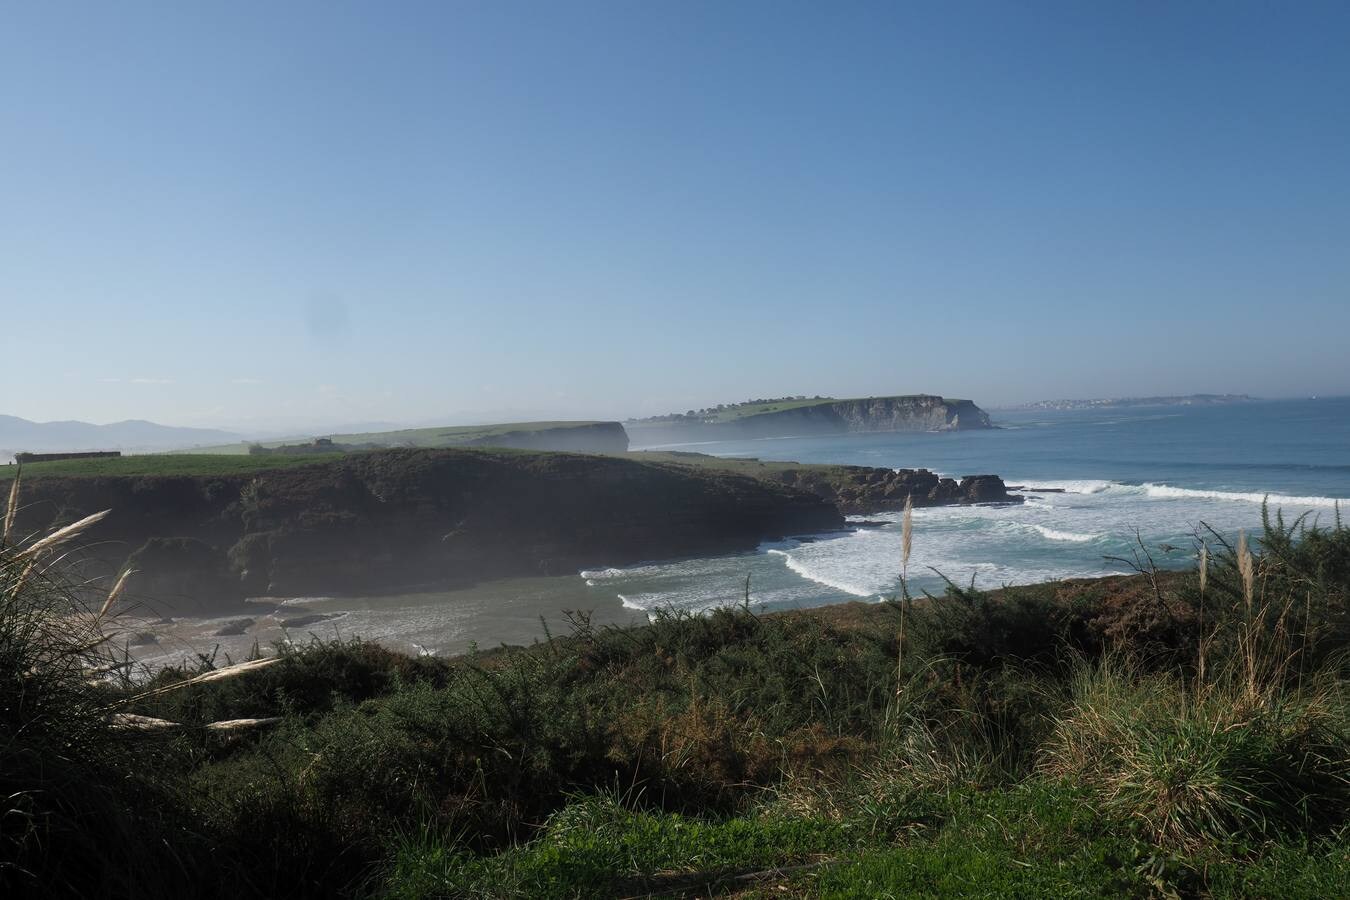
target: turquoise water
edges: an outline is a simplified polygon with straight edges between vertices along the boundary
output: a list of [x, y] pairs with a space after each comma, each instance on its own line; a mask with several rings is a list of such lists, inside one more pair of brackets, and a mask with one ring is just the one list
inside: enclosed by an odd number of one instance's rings
[[[951, 433], [848, 435], [682, 445], [687, 449], [724, 456], [895, 467], [925, 467], [944, 475], [995, 473], [1011, 484], [1061, 488], [1063, 493], [1028, 494], [1028, 503], [1016, 506], [956, 507], [916, 510], [914, 548], [908, 570], [914, 587], [941, 588], [941, 576], [989, 587], [1071, 577], [1089, 577], [1130, 571], [1117, 557], [1131, 557], [1141, 541], [1161, 567], [1181, 567], [1192, 563], [1196, 536], [1206, 525], [1230, 537], [1240, 529], [1258, 529], [1263, 498], [1290, 517], [1306, 513], [1314, 520], [1331, 523], [1339, 500], [1350, 508], [1350, 397], [1206, 407], [1149, 407], [1079, 411], [995, 411], [997, 430]], [[629, 608], [651, 610], [659, 606], [698, 609], [741, 600], [745, 576], [750, 575], [753, 601], [767, 608], [806, 606], [879, 596], [894, 590], [901, 563], [898, 516], [884, 516], [887, 525], [764, 545], [751, 554], [619, 568], [596, 568], [580, 573], [596, 596], [617, 596]]]

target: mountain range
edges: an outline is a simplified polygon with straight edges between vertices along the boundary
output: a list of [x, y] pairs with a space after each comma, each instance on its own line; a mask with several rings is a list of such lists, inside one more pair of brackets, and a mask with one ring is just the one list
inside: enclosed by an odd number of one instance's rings
[[35, 422], [13, 416], [0, 415], [0, 458], [20, 451], [43, 452], [57, 452], [87, 450], [162, 450], [191, 447], [196, 445], [229, 443], [240, 439], [239, 435], [223, 430], [166, 426], [143, 420], [129, 420], [100, 425], [74, 420], [46, 422]]

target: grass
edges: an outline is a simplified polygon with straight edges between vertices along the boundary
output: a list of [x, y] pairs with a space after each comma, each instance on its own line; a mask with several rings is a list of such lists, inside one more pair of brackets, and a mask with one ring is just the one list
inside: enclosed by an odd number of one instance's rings
[[[1203, 594], [1193, 573], [1035, 586], [988, 593], [960, 589], [882, 604], [766, 616], [734, 606], [702, 616], [662, 614], [644, 628], [596, 627], [577, 614], [569, 633], [536, 645], [445, 660], [405, 657], [357, 640], [281, 647], [265, 662], [218, 670], [206, 659], [141, 680], [88, 678], [111, 664], [100, 640], [117, 622], [76, 608], [56, 578], [62, 545], [24, 546], [0, 546], [0, 673], [2, 684], [0, 878], [11, 892], [101, 896], [603, 897], [649, 895], [849, 897], [906, 896], [1336, 896], [1350, 871], [1350, 709], [1339, 659], [1347, 647], [1342, 623], [1350, 588], [1350, 539], [1344, 530], [1287, 525], [1276, 518], [1246, 551], [1214, 541]], [[169, 724], [158, 732], [124, 727], [153, 720]]]
[[[63, 476], [154, 476], [241, 475], [272, 469], [328, 462], [341, 458], [341, 453], [300, 456], [276, 456], [254, 457], [243, 455], [211, 455], [195, 454], [148, 454], [99, 459], [78, 459], [26, 464], [22, 468], [24, 478]], [[21, 467], [15, 466], [0, 466], [0, 482], [10, 482]]]
[[[518, 432], [585, 427], [603, 423], [599, 421], [546, 421], [460, 426], [443, 426], [375, 432], [300, 436], [272, 441], [260, 442], [262, 446], [272, 448], [311, 441], [316, 437], [328, 437], [338, 444], [433, 448], [461, 446], [481, 440]], [[186, 455], [204, 454], [213, 455], [223, 454], [242, 455], [248, 453], [248, 442], [177, 451]]]
[[836, 402], [834, 398], [820, 398], [816, 399], [792, 400], [782, 400], [769, 403], [732, 405], [720, 410], [715, 410], [709, 418], [718, 421], [731, 421], [752, 416], [827, 404]]
[[[0, 466], [0, 483], [10, 482], [22, 468], [23, 478], [98, 476], [213, 476], [246, 475], [262, 471], [322, 464], [337, 461], [353, 454], [341, 451], [290, 456], [285, 454], [257, 456], [224, 453], [215, 454], [194, 451], [182, 453], [132, 455], [99, 459], [82, 459]], [[535, 451], [510, 448], [472, 447], [463, 450], [489, 452], [496, 454], [534, 454], [541, 457], [549, 455], [552, 451]], [[356, 452], [379, 453], [383, 451], [369, 450]]]

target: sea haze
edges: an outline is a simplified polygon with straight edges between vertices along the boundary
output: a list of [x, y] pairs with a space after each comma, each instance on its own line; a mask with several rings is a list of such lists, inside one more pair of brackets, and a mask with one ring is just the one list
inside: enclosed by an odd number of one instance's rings
[[[728, 442], [684, 447], [721, 456], [894, 467], [926, 467], [945, 475], [999, 473], [1011, 484], [1059, 490], [1028, 494], [1026, 504], [916, 509], [909, 573], [912, 589], [942, 590], [942, 577], [986, 587], [1127, 572], [1113, 557], [1131, 556], [1139, 536], [1161, 567], [1192, 566], [1196, 534], [1205, 523], [1231, 539], [1240, 528], [1259, 529], [1263, 498], [1290, 519], [1306, 513], [1311, 521], [1331, 524], [1339, 503], [1350, 507], [1350, 398], [1208, 406], [1069, 411], [1006, 411], [994, 417], [1000, 429], [951, 433], [895, 433]], [[596, 623], [639, 621], [658, 608], [698, 611], [743, 601], [747, 575], [752, 603], [763, 610], [805, 607], [886, 596], [896, 589], [901, 557], [899, 515], [867, 516], [875, 524], [765, 544], [749, 553], [614, 568], [602, 560], [573, 576], [489, 583], [464, 591], [375, 598], [305, 598], [288, 601], [287, 608], [333, 616], [312, 627], [283, 630], [278, 622], [295, 611], [262, 617], [246, 634], [227, 639], [212, 636], [226, 621], [182, 621], [160, 632], [161, 644], [138, 653], [146, 662], [166, 662], [218, 644], [228, 653], [244, 654], [254, 641], [360, 635], [412, 652], [457, 653], [472, 644], [524, 643], [544, 635], [539, 616], [561, 629], [563, 609], [595, 610]]]

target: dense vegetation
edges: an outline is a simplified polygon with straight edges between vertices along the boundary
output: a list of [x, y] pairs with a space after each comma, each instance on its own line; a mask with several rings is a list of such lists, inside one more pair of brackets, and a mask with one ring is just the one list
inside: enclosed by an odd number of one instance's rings
[[1341, 660], [1350, 638], [1350, 529], [1269, 522], [1257, 553], [1211, 534], [1198, 572], [977, 592], [952, 586], [944, 596], [765, 617], [735, 606], [704, 616], [659, 615], [648, 628], [596, 628], [577, 614], [572, 633], [531, 647], [445, 660], [403, 657], [360, 641], [277, 648], [274, 664], [202, 660], [137, 683], [102, 655], [98, 637], [116, 622], [70, 610], [54, 574], [59, 545], [7, 545], [0, 560], [0, 798], [0, 878], [12, 893], [87, 896], [613, 896], [730, 893], [747, 896], [1334, 896], [1350, 881], [1350, 717]]

